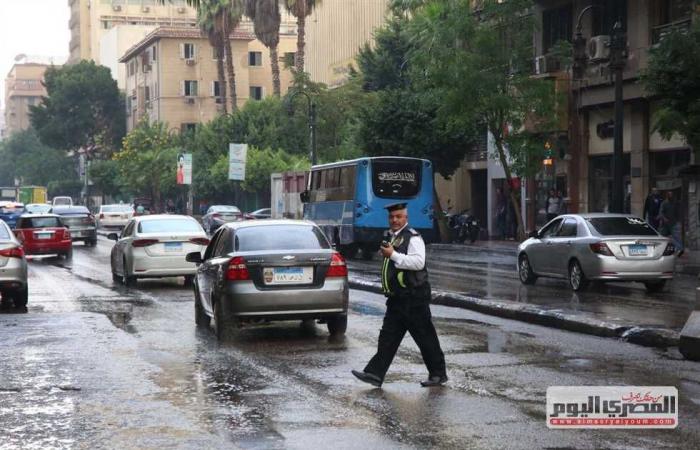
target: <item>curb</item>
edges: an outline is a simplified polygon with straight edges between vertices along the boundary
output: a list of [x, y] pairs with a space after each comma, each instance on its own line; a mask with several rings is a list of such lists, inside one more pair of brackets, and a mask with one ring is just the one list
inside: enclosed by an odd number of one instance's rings
[[[665, 328], [643, 327], [631, 325], [625, 326], [578, 315], [565, 313], [558, 311], [540, 309], [533, 305], [480, 299], [446, 291], [433, 290], [431, 301], [434, 304], [471, 310], [486, 314], [564, 330], [604, 337], [618, 338], [628, 342], [648, 347], [665, 348], [678, 346], [680, 337], [679, 332]], [[349, 276], [349, 284], [351, 288], [382, 294], [380, 283]]]

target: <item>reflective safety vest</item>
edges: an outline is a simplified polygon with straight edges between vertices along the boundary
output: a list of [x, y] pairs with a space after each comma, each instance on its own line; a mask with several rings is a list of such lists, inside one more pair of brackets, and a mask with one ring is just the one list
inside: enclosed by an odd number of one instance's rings
[[[428, 273], [425, 264], [422, 269], [417, 271], [402, 269], [397, 269], [394, 262], [389, 258], [384, 258], [382, 266], [381, 280], [383, 293], [388, 297], [403, 297], [405, 296], [412, 297], [425, 292], [425, 288], [428, 284]], [[409, 244], [411, 237], [420, 237], [420, 234], [412, 228], [405, 227], [398, 235], [393, 237], [390, 242], [396, 252], [407, 254]]]

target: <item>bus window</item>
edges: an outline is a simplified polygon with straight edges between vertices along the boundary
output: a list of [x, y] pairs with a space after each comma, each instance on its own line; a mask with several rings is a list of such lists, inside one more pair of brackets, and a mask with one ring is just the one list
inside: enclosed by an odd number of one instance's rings
[[372, 163], [372, 181], [374, 194], [379, 197], [396, 198], [407, 198], [416, 196], [420, 190], [421, 161], [391, 160], [374, 160]]
[[310, 196], [311, 202], [330, 201], [351, 201], [354, 199], [356, 182], [356, 166], [345, 166], [320, 170], [313, 172], [311, 176], [311, 189]]

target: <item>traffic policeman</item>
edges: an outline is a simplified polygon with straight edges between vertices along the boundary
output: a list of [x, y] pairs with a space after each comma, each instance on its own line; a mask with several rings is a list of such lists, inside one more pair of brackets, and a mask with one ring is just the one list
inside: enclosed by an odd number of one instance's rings
[[443, 385], [447, 380], [444, 356], [432, 321], [429, 306], [431, 295], [428, 273], [425, 264], [425, 244], [419, 233], [408, 226], [406, 203], [395, 203], [387, 206], [390, 230], [387, 236], [388, 241], [383, 242], [380, 250], [383, 257], [381, 278], [383, 291], [387, 299], [385, 316], [379, 336], [377, 353], [373, 356], [362, 372], [353, 369], [352, 374], [364, 382], [380, 387], [403, 338], [408, 330], [420, 350], [425, 364], [428, 370], [428, 378], [420, 384], [425, 387]]

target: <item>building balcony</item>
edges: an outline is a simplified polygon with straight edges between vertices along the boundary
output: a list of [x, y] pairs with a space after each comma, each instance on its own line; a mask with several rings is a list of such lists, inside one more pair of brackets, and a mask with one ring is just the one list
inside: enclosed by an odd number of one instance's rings
[[673, 32], [679, 31], [684, 33], [688, 31], [691, 25], [691, 18], [688, 18], [681, 20], [657, 26], [652, 28], [651, 33], [652, 45], [656, 45], [660, 43], [663, 38], [667, 35]]

